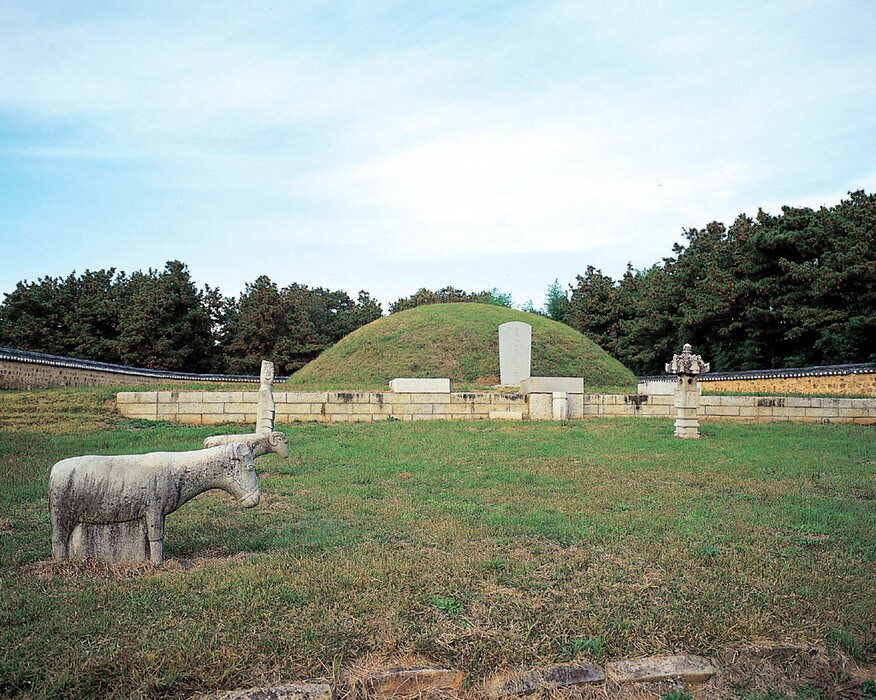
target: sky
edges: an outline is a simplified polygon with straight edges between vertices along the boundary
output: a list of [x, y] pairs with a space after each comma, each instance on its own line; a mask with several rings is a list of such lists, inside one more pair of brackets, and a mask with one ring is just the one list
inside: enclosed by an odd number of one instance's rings
[[613, 2], [566, 1], [362, 2], [53, 2], [0, 0], [0, 294], [12, 291], [18, 281], [99, 269], [145, 270], [175, 259], [187, 264], [195, 282], [235, 296], [262, 274], [282, 287], [294, 282], [350, 292], [366, 290], [385, 305], [422, 288], [497, 289], [539, 307], [555, 278], [566, 287], [591, 264], [616, 278], [629, 263], [642, 270], [668, 256], [687, 228], [791, 206], [834, 206], [852, 189], [876, 190], [876, 2], [865, 1]]

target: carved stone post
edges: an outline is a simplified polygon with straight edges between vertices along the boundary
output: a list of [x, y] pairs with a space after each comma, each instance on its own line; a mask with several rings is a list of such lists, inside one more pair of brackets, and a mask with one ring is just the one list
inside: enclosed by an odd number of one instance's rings
[[674, 405], [676, 410], [675, 431], [675, 436], [681, 438], [699, 438], [699, 424], [697, 416], [700, 392], [697, 375], [710, 371], [710, 364], [703, 362], [701, 356], [692, 354], [691, 344], [684, 344], [682, 353], [674, 355], [671, 363], [665, 365], [666, 372], [677, 374], [678, 379], [675, 391], [675, 398]]
[[260, 386], [258, 397], [257, 419], [255, 433], [258, 434], [268, 434], [272, 432], [274, 428], [275, 412], [275, 403], [272, 392], [272, 384], [274, 376], [274, 363], [264, 360], [261, 365]]

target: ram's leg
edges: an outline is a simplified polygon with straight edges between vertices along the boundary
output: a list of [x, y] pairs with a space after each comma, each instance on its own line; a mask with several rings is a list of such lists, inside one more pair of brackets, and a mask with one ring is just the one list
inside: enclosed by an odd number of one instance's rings
[[163, 546], [164, 524], [164, 515], [158, 507], [147, 509], [146, 518], [147, 534], [149, 542], [150, 558], [153, 565], [160, 565], [164, 562]]

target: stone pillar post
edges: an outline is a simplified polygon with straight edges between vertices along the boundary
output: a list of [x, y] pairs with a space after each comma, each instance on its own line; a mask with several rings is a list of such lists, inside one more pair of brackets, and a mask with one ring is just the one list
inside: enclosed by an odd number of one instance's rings
[[275, 410], [275, 403], [272, 392], [272, 386], [274, 375], [274, 365], [271, 361], [262, 361], [260, 377], [260, 388], [258, 394], [258, 404], [255, 434], [269, 434], [274, 430]]
[[666, 372], [677, 374], [674, 405], [676, 410], [675, 431], [675, 436], [681, 438], [699, 438], [698, 408], [699, 404], [700, 388], [696, 377], [701, 373], [708, 372], [710, 368], [709, 363], [705, 363], [699, 355], [692, 354], [691, 344], [684, 344], [681, 355], [674, 355], [671, 363], [665, 365]]
[[568, 398], [569, 396], [567, 392], [552, 392], [552, 416], [553, 420], [558, 420], [562, 421], [567, 420], [569, 415], [568, 404], [569, 403]]

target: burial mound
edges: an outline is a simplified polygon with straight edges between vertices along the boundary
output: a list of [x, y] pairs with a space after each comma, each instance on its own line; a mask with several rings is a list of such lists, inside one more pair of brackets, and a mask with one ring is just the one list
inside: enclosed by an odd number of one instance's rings
[[572, 328], [541, 316], [499, 306], [475, 303], [449, 303], [423, 306], [383, 317], [354, 331], [295, 373], [289, 380], [289, 388], [358, 389], [387, 388], [389, 380], [398, 377], [449, 377], [457, 387], [485, 387], [499, 383], [498, 325], [510, 321], [522, 321], [532, 326], [532, 376], [583, 376], [587, 386], [635, 386], [636, 379], [631, 372], [592, 341]]

